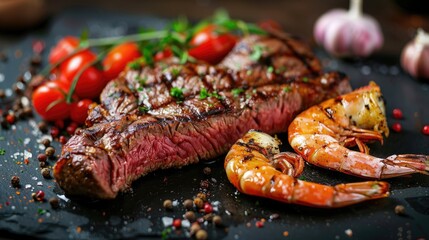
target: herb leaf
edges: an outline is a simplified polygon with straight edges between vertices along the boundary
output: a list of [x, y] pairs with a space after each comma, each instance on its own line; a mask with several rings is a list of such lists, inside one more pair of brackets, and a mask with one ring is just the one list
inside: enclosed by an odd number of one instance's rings
[[255, 45], [252, 52], [250, 56], [250, 59], [254, 61], [259, 61], [260, 57], [261, 58], [263, 54], [263, 46], [259, 45]]
[[231, 91], [234, 97], [238, 97], [240, 94], [244, 92], [244, 89], [240, 88], [234, 88], [236, 89], [232, 89], [232, 91]]
[[199, 99], [202, 100], [207, 98], [208, 96], [209, 98], [209, 94], [206, 88], [202, 88], [199, 95]]
[[5, 149], [1, 148], [0, 149], [0, 155], [5, 155], [6, 151]]
[[183, 90], [183, 89], [176, 87], [174, 87], [170, 89], [170, 95], [175, 98], [179, 100], [183, 100], [184, 99]]

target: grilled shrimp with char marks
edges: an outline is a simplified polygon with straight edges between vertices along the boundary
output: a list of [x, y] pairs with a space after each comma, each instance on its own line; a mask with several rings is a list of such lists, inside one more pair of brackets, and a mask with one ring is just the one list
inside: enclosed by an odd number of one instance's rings
[[371, 181], [345, 184], [341, 184], [334, 186], [329, 186], [300, 180], [296, 178], [303, 171], [304, 161], [300, 156], [294, 153], [288, 153], [284, 152], [280, 153], [279, 148], [280, 141], [264, 133], [252, 130], [234, 144], [225, 159], [224, 165], [228, 179], [240, 192], [251, 195], [269, 198], [283, 202], [303, 205], [315, 207], [324, 207], [328, 208], [341, 207], [373, 199], [387, 197], [389, 186], [387, 182]]
[[[416, 173], [428, 174], [429, 166], [429, 156], [413, 154], [393, 155], [386, 158], [379, 158], [369, 155], [369, 150], [366, 143], [374, 141], [383, 142], [383, 132], [387, 138], [389, 131], [386, 120], [384, 103], [379, 86], [372, 82], [368, 85], [343, 96], [328, 100], [318, 105], [313, 106], [300, 114], [293, 120], [288, 129], [288, 140], [293, 149], [309, 163], [322, 167], [361, 177], [377, 179], [381, 179]], [[360, 152], [352, 151], [346, 147], [358, 146]]]

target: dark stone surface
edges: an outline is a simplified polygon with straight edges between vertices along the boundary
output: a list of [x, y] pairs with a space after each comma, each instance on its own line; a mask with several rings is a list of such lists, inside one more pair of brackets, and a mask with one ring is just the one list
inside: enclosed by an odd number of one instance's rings
[[[424, 175], [407, 176], [388, 180], [391, 185], [391, 197], [340, 209], [317, 209], [280, 203], [270, 200], [248, 196], [238, 193], [228, 181], [224, 172], [222, 159], [206, 164], [199, 164], [178, 169], [156, 172], [142, 178], [134, 183], [130, 192], [122, 194], [113, 201], [89, 201], [81, 199], [61, 200], [59, 210], [53, 210], [47, 200], [61, 194], [54, 180], [42, 178], [36, 157], [41, 151], [37, 140], [42, 136], [29, 121], [19, 121], [14, 128], [0, 130], [0, 147], [6, 149], [6, 153], [0, 157], [0, 237], [14, 239], [18, 238], [63, 239], [112, 239], [161, 238], [166, 231], [162, 223], [162, 217], [182, 218], [185, 210], [181, 204], [183, 200], [194, 197], [200, 191], [207, 191], [211, 202], [220, 201], [218, 214], [222, 216], [225, 228], [217, 228], [210, 224], [204, 227], [208, 231], [210, 239], [269, 239], [283, 239], [283, 232], [288, 231], [290, 239], [349, 239], [344, 230], [352, 229], [354, 239], [406, 239], [429, 238], [428, 222], [429, 186], [429, 177]], [[376, 54], [373, 58], [364, 60], [336, 60], [328, 57], [324, 51], [315, 49], [327, 69], [340, 70], [349, 75], [354, 89], [374, 80], [381, 86], [387, 105], [388, 123], [400, 122], [404, 128], [402, 133], [392, 133], [383, 146], [376, 144], [370, 145], [372, 155], [385, 157], [395, 153], [418, 153], [429, 154], [429, 137], [421, 133], [422, 126], [429, 123], [429, 85], [422, 81], [415, 80], [403, 72], [398, 64], [399, 56], [385, 56]], [[78, 35], [85, 28], [89, 29], [93, 38], [135, 32], [141, 25], [160, 28], [165, 21], [156, 18], [124, 15], [87, 9], [71, 9], [54, 19], [43, 29], [25, 36], [21, 41], [4, 50], [8, 57], [8, 62], [0, 62], [0, 72], [6, 78], [0, 84], [1, 88], [11, 88], [16, 78], [28, 68], [27, 64], [31, 56], [31, 45], [34, 40], [43, 40], [47, 47], [42, 59], [45, 63], [49, 48], [60, 38], [66, 35]], [[361, 179], [307, 165], [303, 177], [307, 180], [331, 185], [346, 182], [360, 181]], [[44, 202], [32, 202], [31, 193], [42, 189], [46, 196]], [[179, 205], [167, 212], [162, 206], [164, 199], [178, 200]], [[404, 114], [404, 120], [393, 120], [391, 113], [394, 108], [400, 108]], [[14, 175], [20, 176], [21, 189], [11, 188], [10, 178]], [[170, 238], [186, 238], [186, 229], [168, 233]], [[396, 205], [404, 205], [406, 216], [396, 215], [394, 211]], [[262, 218], [268, 219], [263, 228], [256, 228], [254, 223]], [[24, 151], [32, 152], [27, 166], [24, 162]], [[285, 149], [290, 150], [285, 135], [280, 135]], [[207, 190], [201, 189], [201, 182], [206, 180], [210, 183]], [[211, 175], [205, 175], [203, 169], [208, 166], [212, 169]], [[270, 221], [268, 217], [276, 212], [280, 218]], [[9, 103], [7, 100], [0, 100], [2, 110]], [[22, 51], [22, 57], [15, 58], [16, 50]], [[54, 160], [48, 160], [50, 166], [54, 165]], [[58, 152], [59, 145], [54, 143]]]

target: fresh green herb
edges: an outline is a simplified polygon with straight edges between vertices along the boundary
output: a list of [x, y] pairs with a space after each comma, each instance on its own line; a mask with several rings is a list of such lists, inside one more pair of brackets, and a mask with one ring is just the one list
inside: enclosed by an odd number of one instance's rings
[[39, 215], [42, 215], [47, 213], [48, 211], [44, 209], [39, 208], [37, 212], [38, 212]]
[[246, 71], [246, 75], [249, 76], [254, 72], [250, 69]]
[[309, 81], [308, 77], [303, 77], [302, 80], [304, 83], [310, 82]]
[[232, 91], [231, 91], [234, 97], [238, 97], [240, 94], [244, 92], [244, 89], [240, 88], [234, 88], [236, 89], [232, 89]]
[[200, 91], [199, 95], [199, 99], [202, 100], [207, 98], [208, 96], [209, 98], [209, 94], [206, 88], [203, 87]]
[[255, 45], [252, 52], [250, 56], [250, 59], [254, 61], [259, 61], [263, 54], [263, 46], [259, 45]]
[[172, 89], [171, 87], [170, 94], [171, 96], [179, 100], [183, 100], [184, 96], [183, 93], [183, 89], [177, 87], [173, 87]]
[[268, 74], [269, 73], [272, 73], [274, 70], [273, 66], [269, 66], [267, 69]]
[[18, 142], [21, 144], [23, 144], [23, 139], [22, 138], [18, 138]]
[[178, 67], [174, 67], [171, 69], [171, 73], [173, 76], [174, 79], [175, 77], [176, 79], [177, 75], [178, 77], [181, 71], [181, 67], [180, 66]]
[[0, 155], [5, 155], [6, 151], [5, 149], [1, 148], [0, 149]]
[[140, 106], [138, 109], [140, 113], [145, 113], [149, 111], [150, 109], [146, 106]]
[[303, 176], [298, 177], [299, 180], [305, 181], [307, 179]]
[[139, 84], [140, 86], [144, 86], [146, 83], [147, 78], [145, 77], [143, 78], [138, 75], [137, 76], [136, 74], [135, 79]]
[[139, 60], [135, 60], [133, 61], [129, 63], [128, 62], [128, 67], [133, 70], [139, 70], [141, 67], [141, 62]]
[[210, 96], [213, 97], [217, 98], [218, 99], [223, 99], [223, 97], [216, 92], [218, 91], [215, 91], [211, 93]]
[[141, 92], [142, 91], [145, 89], [141, 86], [136, 89]]
[[284, 87], [283, 91], [286, 92], [290, 92], [291, 91], [291, 87], [289, 86], [285, 87]]

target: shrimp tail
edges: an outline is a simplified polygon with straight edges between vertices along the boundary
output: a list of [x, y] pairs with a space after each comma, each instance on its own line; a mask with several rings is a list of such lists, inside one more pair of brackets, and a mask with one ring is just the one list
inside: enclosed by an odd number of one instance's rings
[[403, 154], [399, 155], [394, 155], [390, 156], [383, 160], [385, 166], [382, 172], [381, 178], [389, 178], [409, 174], [418, 172], [422, 174], [429, 175], [429, 155], [413, 154]]
[[368, 200], [382, 198], [389, 196], [389, 185], [387, 182], [373, 181], [369, 181], [365, 182], [360, 182], [343, 184], [339, 184], [334, 187], [334, 195], [332, 205], [331, 207], [342, 207], [350, 205]]

